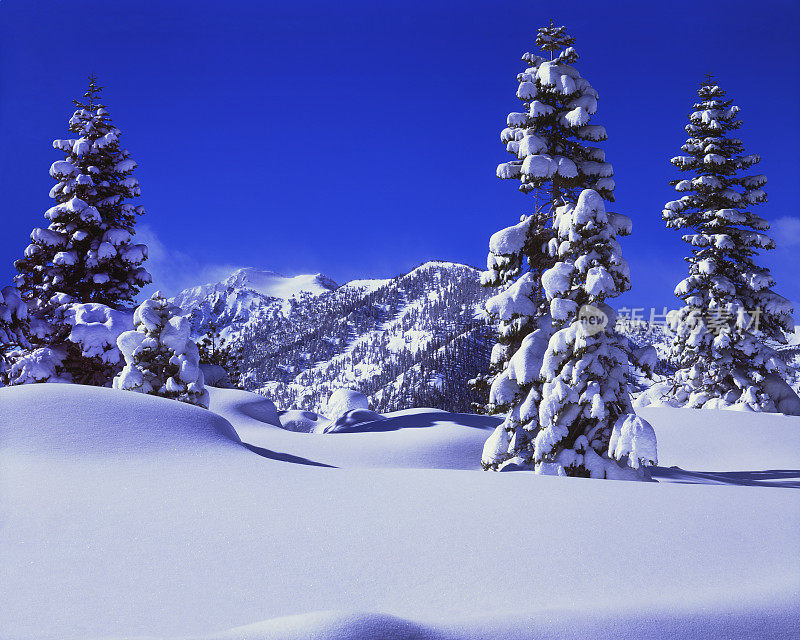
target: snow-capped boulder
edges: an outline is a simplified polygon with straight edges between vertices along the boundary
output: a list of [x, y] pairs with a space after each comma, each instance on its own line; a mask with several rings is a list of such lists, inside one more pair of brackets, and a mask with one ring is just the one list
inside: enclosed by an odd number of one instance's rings
[[225, 370], [222, 366], [214, 364], [207, 364], [201, 363], [199, 366], [203, 374], [205, 385], [220, 388], [234, 388]]
[[340, 388], [332, 393], [327, 403], [326, 408], [325, 415], [332, 423], [336, 423], [345, 413], [358, 409], [369, 410], [369, 401], [365, 395], [357, 391], [346, 388]]

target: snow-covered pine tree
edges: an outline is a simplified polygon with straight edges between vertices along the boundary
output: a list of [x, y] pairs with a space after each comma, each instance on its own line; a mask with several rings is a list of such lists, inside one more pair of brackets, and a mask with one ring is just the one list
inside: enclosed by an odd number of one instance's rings
[[159, 291], [145, 301], [134, 311], [134, 330], [119, 335], [117, 344], [125, 359], [126, 365], [113, 381], [113, 388], [161, 396], [208, 408], [209, 397], [204, 385], [204, 377], [199, 365], [199, 355], [197, 346], [190, 338], [191, 324], [180, 308], [168, 301]]
[[671, 358], [678, 370], [667, 396], [675, 403], [692, 407], [716, 407], [734, 405], [753, 410], [775, 411], [775, 387], [785, 390], [779, 375], [783, 368], [782, 360], [763, 341], [786, 342], [784, 331], [793, 331], [792, 308], [788, 301], [771, 290], [775, 283], [769, 270], [755, 263], [759, 250], [774, 248], [774, 242], [764, 232], [769, 229], [768, 222], [748, 209], [766, 200], [765, 175], [751, 175], [747, 170], [761, 160], [757, 154], [745, 154], [744, 144], [731, 133], [742, 126], [737, 114], [739, 109], [709, 74], [698, 90], [699, 100], [694, 106], [686, 130], [689, 136], [682, 149], [685, 154], [670, 160], [678, 169], [694, 176], [669, 182], [683, 197], [664, 206], [663, 217], [668, 227], [689, 231], [682, 239], [691, 246], [688, 277], [679, 283], [674, 292], [686, 305], [670, 316], [671, 328], [675, 331]]
[[521, 300], [519, 304], [509, 305], [505, 292], [487, 305], [487, 312], [499, 325], [499, 340], [492, 353], [490, 373], [483, 381], [484, 386], [492, 385], [489, 402], [485, 409], [488, 413], [507, 412], [506, 437], [510, 443], [508, 450], [501, 441], [495, 454], [484, 459], [484, 467], [493, 468], [531, 446], [513, 408], [522, 391], [516, 390], [502, 374], [511, 356], [520, 349], [526, 336], [536, 330], [542, 330], [541, 339], [546, 343], [550, 321], [547, 317], [547, 303], [540, 282], [541, 274], [555, 262], [544, 249], [553, 236], [552, 219], [556, 206], [563, 201], [575, 201], [581, 190], [591, 188], [609, 201], [613, 201], [613, 170], [601, 149], [591, 144], [606, 139], [605, 128], [588, 123], [597, 108], [598, 94], [572, 65], [579, 59], [573, 46], [575, 39], [551, 22], [550, 26], [539, 29], [536, 41], [544, 56], [525, 53], [522, 58], [528, 67], [518, 77], [517, 96], [523, 105], [523, 111], [510, 113], [500, 139], [516, 159], [497, 166], [497, 175], [502, 179], [518, 179], [520, 191], [534, 195], [533, 214], [522, 217], [521, 223], [495, 233], [491, 239], [486, 271], [482, 275], [483, 286], [504, 288], [513, 283], [512, 294]]
[[[615, 331], [615, 313], [604, 301], [625, 292], [630, 287], [628, 266], [622, 257], [617, 235], [630, 233], [630, 220], [625, 216], [606, 212], [603, 199], [595, 190], [583, 190], [575, 204], [569, 203], [556, 208], [556, 233], [548, 248], [557, 262], [542, 275], [542, 283], [548, 301], [552, 327], [541, 327], [526, 337], [521, 348], [513, 355], [505, 372], [498, 378], [516, 390], [513, 417], [525, 431], [530, 445], [505, 463], [505, 467], [535, 469], [538, 473], [606, 478], [642, 477], [641, 468], [656, 463], [655, 434], [649, 424], [633, 415], [628, 390], [628, 356], [625, 339]], [[504, 425], [500, 425], [487, 443], [484, 453], [484, 466], [497, 444], [504, 441]]]
[[100, 90], [94, 75], [89, 75], [89, 86], [82, 101], [74, 101], [77, 108], [69, 122], [69, 128], [77, 137], [72, 139], [54, 140], [53, 147], [64, 152], [66, 158], [53, 163], [49, 173], [57, 181], [49, 194], [57, 203], [44, 214], [50, 222], [47, 228], [35, 228], [23, 258], [14, 263], [18, 272], [16, 282], [32, 314], [30, 341], [37, 347], [53, 347], [62, 354], [64, 372], [76, 381], [96, 382], [96, 372], [87, 377], [87, 370], [95, 369], [67, 339], [70, 328], [59, 321], [59, 308], [70, 303], [98, 303], [117, 309], [132, 302], [141, 287], [150, 281], [150, 276], [142, 264], [148, 255], [146, 245], [133, 243], [135, 220], [144, 210], [129, 201], [140, 194], [138, 182], [132, 174], [136, 166], [128, 151], [120, 147], [120, 130], [113, 125], [107, 108], [99, 102]]
[[[615, 331], [616, 314], [605, 302], [630, 289], [629, 268], [622, 256], [616, 234], [630, 232], [628, 217], [606, 212], [603, 199], [595, 190], [583, 190], [575, 205], [569, 204], [559, 207], [556, 216], [557, 238], [551, 242], [551, 250], [558, 261], [542, 278], [556, 332], [551, 337], [539, 371], [531, 370], [530, 365], [540, 361], [520, 352], [510, 363], [515, 380], [522, 385], [540, 375], [544, 382], [540, 398], [533, 403], [526, 399], [520, 409], [520, 418], [536, 430], [531, 461], [538, 472], [605, 478], [626, 476], [625, 466], [638, 468], [643, 464], [655, 464], [655, 438], [651, 427], [640, 419], [631, 418], [632, 407], [628, 390], [629, 361], [625, 339]], [[636, 421], [636, 448], [639, 457], [617, 461], [609, 448], [614, 430], [620, 431], [627, 422]]]

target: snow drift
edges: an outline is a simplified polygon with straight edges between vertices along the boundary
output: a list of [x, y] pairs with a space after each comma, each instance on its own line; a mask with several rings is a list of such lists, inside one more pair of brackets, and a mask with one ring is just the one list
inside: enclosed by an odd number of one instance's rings
[[[657, 431], [661, 464], [717, 473], [718, 486], [678, 483], [633, 483], [539, 476], [527, 472], [492, 474], [476, 470], [482, 446], [498, 419], [422, 410], [385, 415], [383, 429], [323, 435], [291, 432], [276, 425], [270, 402], [242, 391], [211, 389], [211, 410], [141, 394], [72, 385], [46, 384], [0, 390], [0, 555], [4, 560], [0, 591], [0, 637], [4, 640], [91, 640], [103, 638], [225, 638], [229, 640], [418, 638], [486, 640], [502, 637], [652, 637], [689, 639], [731, 637], [788, 638], [800, 622], [800, 513], [796, 491], [758, 483], [756, 472], [784, 469], [785, 487], [796, 486], [800, 460], [795, 417], [648, 408], [645, 416]], [[497, 577], [498, 561], [515, 550], [512, 569]], [[705, 426], [708, 415], [749, 421]], [[691, 452], [675, 444], [693, 437]], [[708, 467], [699, 452], [715, 452]], [[744, 441], [750, 455], [733, 452]], [[531, 539], [540, 551], [523, 551]]]

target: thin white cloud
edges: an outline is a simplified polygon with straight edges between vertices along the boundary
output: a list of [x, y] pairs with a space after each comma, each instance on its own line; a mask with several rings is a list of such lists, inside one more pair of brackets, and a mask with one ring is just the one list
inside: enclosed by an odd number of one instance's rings
[[184, 289], [208, 283], [220, 282], [238, 269], [242, 265], [206, 263], [184, 252], [168, 248], [159, 238], [152, 228], [146, 224], [138, 224], [136, 228], [136, 242], [148, 245], [148, 259], [144, 265], [152, 275], [153, 284], [145, 287], [139, 297], [140, 299], [151, 294], [160, 289], [166, 295], [172, 296]]
[[771, 229], [770, 235], [776, 242], [778, 248], [800, 245], [800, 218], [791, 216], [785, 216], [774, 220], [770, 223]]

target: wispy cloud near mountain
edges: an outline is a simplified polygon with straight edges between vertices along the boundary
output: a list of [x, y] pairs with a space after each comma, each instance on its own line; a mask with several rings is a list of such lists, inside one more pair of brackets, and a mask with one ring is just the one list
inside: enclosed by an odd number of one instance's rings
[[153, 284], [146, 287], [140, 297], [148, 296], [158, 289], [171, 296], [184, 289], [207, 283], [220, 282], [243, 265], [212, 263], [207, 263], [196, 257], [179, 250], [171, 249], [163, 243], [153, 229], [148, 224], [139, 224], [137, 227], [136, 240], [148, 246], [149, 257], [145, 265], [153, 278]]

